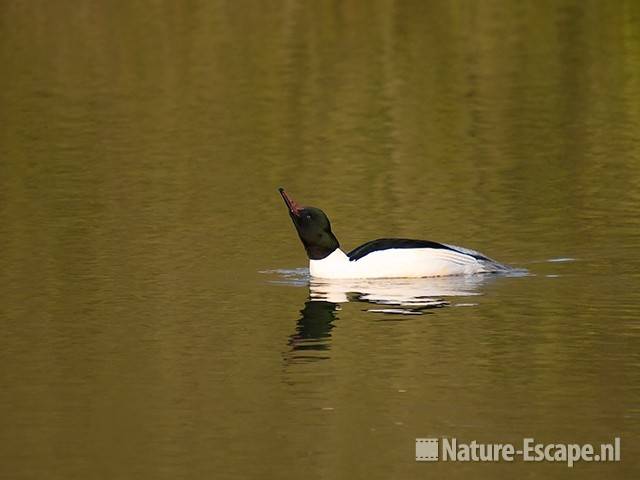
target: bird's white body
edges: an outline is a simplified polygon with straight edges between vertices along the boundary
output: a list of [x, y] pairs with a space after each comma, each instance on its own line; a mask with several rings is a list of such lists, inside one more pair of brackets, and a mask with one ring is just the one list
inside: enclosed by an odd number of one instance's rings
[[344, 279], [365, 278], [392, 278], [431, 277], [508, 271], [507, 267], [485, 257], [477, 258], [480, 254], [474, 251], [454, 246], [446, 246], [450, 248], [390, 248], [371, 252], [356, 260], [351, 260], [343, 251], [338, 248], [325, 258], [318, 260], [310, 260], [309, 270], [311, 277], [322, 278]]

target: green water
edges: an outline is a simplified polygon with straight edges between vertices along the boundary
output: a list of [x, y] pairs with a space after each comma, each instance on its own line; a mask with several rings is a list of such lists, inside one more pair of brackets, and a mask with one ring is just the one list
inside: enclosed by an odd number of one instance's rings
[[[382, 2], [43, 2], [0, 2], [0, 454], [1, 479], [345, 478], [566, 478], [638, 478], [640, 465], [640, 4], [636, 2]], [[339, 287], [308, 285], [306, 258], [276, 189], [283, 185], [299, 201], [325, 209], [345, 250], [377, 237], [414, 237], [463, 245], [530, 272], [527, 276]], [[501, 443], [532, 437], [543, 442], [604, 443], [621, 436], [622, 460], [618, 463], [580, 463], [571, 470], [559, 463], [415, 463], [415, 437], [445, 437]]]

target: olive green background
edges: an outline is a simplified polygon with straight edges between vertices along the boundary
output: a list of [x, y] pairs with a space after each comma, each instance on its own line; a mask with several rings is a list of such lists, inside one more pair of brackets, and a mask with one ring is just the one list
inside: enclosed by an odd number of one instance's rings
[[[638, 478], [640, 419], [640, 3], [629, 1], [332, 1], [160, 1], [24, 2], [5, 0], [0, 3], [0, 473], [1, 479], [356, 478]], [[304, 253], [276, 190], [282, 185], [299, 201], [325, 209], [345, 250], [377, 237], [405, 236], [459, 244], [530, 271], [530, 276], [487, 280], [474, 288], [475, 297], [445, 297], [450, 306], [412, 315], [384, 314], [354, 296], [349, 303], [310, 302]], [[503, 444], [531, 436], [543, 442], [602, 443], [622, 436], [622, 461], [617, 464], [496, 463], [415, 463], [414, 438], [443, 436]]]

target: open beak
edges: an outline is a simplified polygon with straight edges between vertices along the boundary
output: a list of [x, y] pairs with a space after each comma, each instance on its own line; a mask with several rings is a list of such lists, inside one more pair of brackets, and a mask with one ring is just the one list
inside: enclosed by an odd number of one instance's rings
[[286, 193], [283, 188], [278, 188], [279, 191], [284, 201], [288, 208], [290, 213], [298, 218], [300, 216], [300, 212], [303, 208], [298, 204], [291, 198]]

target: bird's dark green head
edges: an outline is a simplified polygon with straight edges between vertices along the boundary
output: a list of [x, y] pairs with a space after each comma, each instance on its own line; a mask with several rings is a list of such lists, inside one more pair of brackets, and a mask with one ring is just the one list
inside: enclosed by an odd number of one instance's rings
[[317, 260], [325, 258], [339, 247], [339, 243], [331, 230], [331, 226], [328, 218], [322, 210], [314, 207], [303, 207], [296, 202], [285, 192], [283, 188], [278, 189], [289, 211], [290, 216], [301, 240], [310, 259]]

